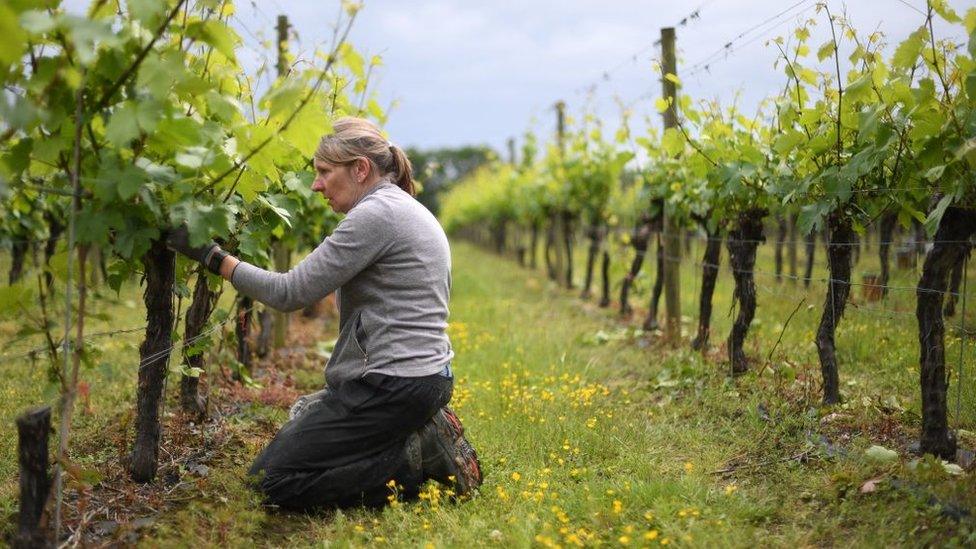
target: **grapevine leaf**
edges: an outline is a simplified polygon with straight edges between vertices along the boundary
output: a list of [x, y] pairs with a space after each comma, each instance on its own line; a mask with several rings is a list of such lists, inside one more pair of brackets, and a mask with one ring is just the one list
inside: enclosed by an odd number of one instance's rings
[[671, 156], [677, 156], [684, 148], [684, 139], [677, 129], [673, 128], [667, 128], [662, 137], [661, 146], [665, 153]]
[[144, 253], [148, 251], [151, 245], [151, 241], [159, 236], [159, 230], [153, 227], [137, 226], [133, 226], [127, 223], [126, 229], [117, 231], [114, 241], [114, 249], [122, 258], [129, 259], [141, 257]]
[[800, 80], [810, 85], [814, 86], [817, 84], [818, 74], [813, 70], [805, 67], [799, 69], [798, 74]]
[[141, 156], [135, 164], [144, 171], [151, 181], [162, 183], [173, 183], [177, 178], [177, 174], [171, 167], [155, 163]]
[[906, 69], [912, 67], [916, 62], [924, 45], [923, 38], [926, 32], [924, 27], [920, 27], [905, 40], [900, 43], [896, 49], [891, 62], [892, 66], [896, 68]]
[[215, 205], [183, 202], [173, 206], [172, 211], [174, 224], [186, 223], [190, 237], [190, 244], [194, 246], [202, 245], [217, 237], [225, 237], [229, 235], [235, 225], [234, 215], [230, 207], [224, 203]]
[[834, 53], [835, 49], [835, 45], [832, 40], [825, 43], [818, 49], [817, 56], [819, 61], [823, 61]]
[[136, 105], [130, 101], [127, 101], [113, 112], [106, 127], [106, 137], [110, 143], [117, 147], [122, 148], [126, 147], [132, 139], [138, 136], [139, 130]]
[[90, 19], [83, 17], [64, 15], [63, 20], [69, 31], [75, 54], [82, 65], [88, 65], [95, 61], [98, 49], [101, 45], [112, 46], [119, 44], [121, 39], [113, 30], [109, 21], [104, 20]]
[[268, 189], [267, 179], [255, 174], [253, 170], [245, 169], [241, 176], [236, 188], [236, 192], [247, 202], [251, 202], [262, 192]]
[[872, 77], [871, 73], [866, 73], [847, 85], [844, 91], [844, 99], [853, 102], [861, 101], [870, 96], [871, 90]]
[[212, 46], [229, 60], [235, 61], [235, 48], [240, 39], [233, 30], [223, 23], [212, 19], [208, 20], [192, 22], [186, 26], [186, 33], [189, 37], [200, 40]]
[[127, 5], [129, 13], [132, 17], [140, 22], [144, 27], [151, 28], [158, 26], [166, 8], [166, 2], [161, 2], [157, 0], [127, 0]]
[[206, 147], [195, 146], [189, 147], [176, 154], [174, 159], [177, 164], [192, 170], [197, 170], [212, 163], [215, 155], [212, 150]]
[[117, 292], [119, 292], [123, 283], [131, 278], [136, 272], [135, 265], [131, 262], [120, 260], [114, 260], [107, 266], [106, 270], [107, 274], [106, 281], [111, 288]]
[[27, 46], [27, 35], [19, 23], [17, 15], [7, 6], [0, 4], [0, 34], [3, 38], [0, 42], [0, 64], [5, 65], [9, 65], [19, 61]]
[[282, 138], [292, 146], [304, 157], [311, 157], [317, 148], [321, 137], [331, 132], [331, 124], [326, 114], [322, 111], [307, 107], [298, 113], [282, 134]]
[[286, 82], [282, 85], [270, 90], [262, 99], [260, 103], [262, 107], [267, 108], [269, 117], [274, 118], [283, 113], [289, 114], [296, 108], [300, 101], [304, 91], [300, 83], [294, 80]]
[[46, 33], [54, 29], [57, 23], [54, 17], [49, 12], [38, 10], [31, 10], [23, 12], [20, 16], [20, 24], [23, 29], [32, 34], [41, 34]]
[[946, 166], [944, 165], [940, 165], [931, 168], [927, 170], [923, 177], [927, 180], [934, 183], [938, 182], [942, 176], [945, 170]]
[[208, 110], [222, 120], [226, 122], [232, 121], [241, 112], [240, 105], [234, 99], [221, 94], [211, 89], [205, 96]]
[[339, 57], [344, 65], [347, 66], [355, 77], [361, 79], [365, 77], [365, 62], [362, 56], [347, 42], [342, 44], [339, 54]]
[[29, 308], [33, 304], [34, 296], [34, 287], [22, 282], [17, 284], [7, 286], [0, 288], [0, 315], [5, 316], [15, 316], [21, 314], [22, 310]]
[[954, 197], [952, 194], [948, 194], [943, 196], [934, 209], [929, 214], [925, 220], [924, 226], [929, 236], [933, 236], [936, 232], [941, 222], [943, 216], [948, 207], [952, 204]]
[[124, 222], [118, 211], [112, 210], [105, 210], [100, 204], [86, 203], [77, 217], [76, 224], [76, 230], [80, 241], [103, 246], [109, 243], [109, 233], [113, 228], [123, 226]]
[[[375, 98], [371, 98], [367, 103], [366, 108], [366, 112], [372, 117], [376, 120], [381, 121], [385, 121], [386, 117], [386, 114], [383, 109], [380, 105]], [[332, 129], [328, 128], [327, 133]]]
[[949, 6], [946, 0], [929, 0], [929, 4], [935, 12], [948, 22], [955, 23], [962, 21], [958, 14]]
[[118, 195], [123, 200], [128, 200], [137, 194], [146, 180], [147, 176], [145, 172], [136, 166], [128, 165], [122, 171], [119, 176], [118, 185]]
[[777, 138], [772, 148], [777, 152], [785, 155], [791, 151], [805, 139], [804, 133], [791, 129], [786, 131]]
[[140, 130], [143, 132], [150, 133], [154, 131], [158, 122], [163, 116], [164, 112], [164, 108], [162, 104], [153, 100], [144, 100], [137, 103], [136, 110], [136, 120]]
[[976, 102], [976, 71], [967, 75], [965, 82], [966, 95], [969, 97], [970, 101]]
[[279, 217], [289, 228], [292, 227], [291, 220], [291, 214], [284, 208], [278, 205], [275, 198], [270, 196], [267, 197], [263, 196], [259, 196], [258, 201], [269, 209]]
[[142, 63], [136, 80], [138, 85], [144, 87], [156, 98], [163, 100], [167, 98], [172, 88], [186, 78], [186, 71], [179, 58], [174, 55], [151, 52]]

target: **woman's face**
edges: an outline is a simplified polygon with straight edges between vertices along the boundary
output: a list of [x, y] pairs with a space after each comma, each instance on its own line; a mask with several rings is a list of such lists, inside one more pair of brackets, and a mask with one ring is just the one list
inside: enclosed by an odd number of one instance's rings
[[359, 200], [365, 190], [363, 184], [364, 174], [360, 174], [361, 168], [359, 161], [346, 165], [332, 164], [315, 158], [314, 165], [316, 172], [316, 177], [311, 187], [313, 191], [321, 193], [328, 200], [331, 207], [336, 213], [347, 213], [352, 206]]

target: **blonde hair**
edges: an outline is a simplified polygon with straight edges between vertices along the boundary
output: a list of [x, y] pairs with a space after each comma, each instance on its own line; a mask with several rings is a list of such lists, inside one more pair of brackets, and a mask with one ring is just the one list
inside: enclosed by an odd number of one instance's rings
[[342, 117], [333, 123], [333, 133], [322, 137], [315, 155], [316, 160], [335, 165], [349, 165], [362, 156], [369, 161], [373, 169], [381, 176], [387, 176], [398, 186], [412, 196], [416, 195], [414, 182], [412, 178], [412, 166], [404, 151], [383, 137], [378, 127], [372, 122], [366, 119], [354, 117]]

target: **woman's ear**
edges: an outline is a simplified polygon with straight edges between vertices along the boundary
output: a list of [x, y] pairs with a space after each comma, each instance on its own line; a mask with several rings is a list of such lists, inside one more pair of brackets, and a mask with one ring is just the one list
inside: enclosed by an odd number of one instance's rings
[[355, 162], [355, 171], [356, 181], [359, 183], [363, 183], [368, 179], [371, 166], [369, 160], [363, 157], [358, 157]]

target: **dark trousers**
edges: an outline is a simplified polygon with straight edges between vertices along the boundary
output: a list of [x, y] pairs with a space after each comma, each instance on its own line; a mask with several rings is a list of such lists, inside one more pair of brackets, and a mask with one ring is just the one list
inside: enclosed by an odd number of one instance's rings
[[267, 503], [294, 510], [303, 510], [324, 507], [377, 506], [385, 504], [391, 492], [386, 485], [391, 479], [402, 485], [404, 494], [416, 493], [423, 481], [422, 472], [408, 462], [405, 449], [407, 437], [428, 422], [439, 409], [447, 405], [452, 395], [453, 380], [440, 375], [412, 378], [370, 374], [329, 389], [321, 399], [311, 404], [304, 414], [286, 423], [256, 459], [249, 472], [256, 488], [264, 495]]

